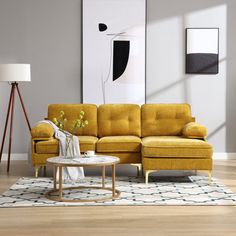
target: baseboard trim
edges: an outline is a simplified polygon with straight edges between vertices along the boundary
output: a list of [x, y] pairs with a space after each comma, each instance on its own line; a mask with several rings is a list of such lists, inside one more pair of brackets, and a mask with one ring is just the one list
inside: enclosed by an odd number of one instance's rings
[[[222, 153], [215, 152], [213, 155], [213, 159], [216, 160], [236, 160], [236, 153], [226, 153], [222, 152]], [[11, 160], [28, 160], [28, 153], [12, 153], [11, 156]], [[3, 161], [6, 161], [8, 159], [8, 155], [7, 153], [3, 153], [2, 158]]]
[[236, 160], [236, 153], [213, 153], [213, 159], [216, 160]]

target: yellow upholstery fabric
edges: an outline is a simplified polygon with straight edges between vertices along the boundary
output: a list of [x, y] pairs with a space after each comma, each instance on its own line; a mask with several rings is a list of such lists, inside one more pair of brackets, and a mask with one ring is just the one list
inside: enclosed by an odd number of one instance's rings
[[156, 136], [181, 135], [184, 125], [190, 122], [195, 121], [195, 118], [191, 117], [191, 110], [189, 104], [146, 104], [141, 107], [142, 132], [142, 137], [151, 136]]
[[48, 154], [50, 153], [44, 154], [40, 154], [34, 153], [32, 156], [32, 163], [35, 165], [45, 165], [48, 158], [53, 157], [56, 155], [54, 154]]
[[[57, 139], [51, 138], [53, 139], [51, 139], [47, 141], [40, 141], [36, 142], [36, 153], [41, 154], [53, 154], [58, 155], [59, 153], [59, 143]], [[84, 152], [88, 150], [94, 150], [95, 152], [96, 147], [96, 143], [98, 139], [97, 137], [89, 136], [78, 136], [80, 145], [80, 151], [83, 152]]]
[[198, 158], [193, 159], [187, 158], [188, 159], [180, 158], [150, 158], [144, 157], [142, 161], [143, 166], [144, 170], [212, 170], [212, 160], [211, 158], [207, 159], [202, 159]]
[[135, 104], [107, 104], [99, 106], [98, 111], [98, 131], [99, 137], [110, 136], [131, 135], [136, 136], [140, 136], [141, 132], [140, 110], [140, 106]]
[[[81, 110], [85, 111], [85, 119], [89, 120], [89, 125], [78, 131], [81, 152], [89, 150], [94, 150], [99, 154], [116, 156], [120, 158], [120, 163], [143, 163], [144, 170], [212, 170], [212, 146], [199, 138], [200, 137], [206, 136], [206, 131], [203, 127], [191, 122], [195, 120], [191, 116], [191, 110], [189, 104], [144, 104], [140, 110], [139, 105], [131, 104], [108, 104], [102, 105], [97, 109], [97, 105], [87, 104], [55, 104], [48, 107], [48, 117], [51, 121], [54, 117], [58, 117], [61, 110], [64, 111], [68, 120], [66, 127], [67, 131], [71, 132], [72, 121], [78, 117]], [[34, 165], [45, 165], [47, 158], [58, 155], [59, 151], [58, 141], [53, 136], [53, 129], [48, 124], [42, 124], [32, 129], [32, 160]], [[190, 139], [189, 137], [199, 137], [197, 139]], [[144, 138], [140, 139], [141, 133]], [[102, 137], [99, 141], [97, 137]], [[184, 134], [186, 137], [179, 136]]]
[[141, 150], [141, 140], [139, 137], [133, 136], [108, 136], [100, 139], [99, 140], [97, 143], [97, 152], [140, 152]]
[[211, 158], [213, 152], [212, 147], [211, 145], [206, 142], [202, 140], [194, 139], [190, 139], [177, 136], [155, 136], [151, 137], [146, 137], [142, 139], [142, 153], [144, 157], [166, 157], [189, 158]]
[[207, 134], [207, 130], [206, 127], [195, 122], [191, 122], [187, 124], [184, 127], [182, 132], [183, 136], [193, 138], [205, 138]]
[[59, 153], [59, 143], [57, 139], [52, 138], [52, 139], [45, 141], [40, 141], [36, 142], [36, 153], [41, 154], [53, 154], [58, 155]]
[[[67, 119], [67, 121], [64, 129], [74, 134], [75, 135], [96, 136], [97, 136], [97, 106], [93, 104], [52, 104], [48, 106], [48, 119], [52, 121], [53, 119], [54, 118], [59, 116], [61, 110], [65, 112], [65, 116]], [[78, 118], [80, 114], [80, 110], [85, 112], [84, 120], [88, 120], [89, 124], [85, 127], [82, 129], [78, 129], [76, 133], [72, 132], [72, 128], [74, 120]]]
[[31, 135], [33, 139], [48, 139], [52, 137], [53, 137], [54, 133], [54, 131], [52, 127], [48, 124], [44, 123], [40, 123], [38, 124], [31, 129]]
[[141, 163], [142, 161], [141, 154], [140, 152], [134, 153], [136, 152], [111, 152], [107, 153], [98, 153], [96, 154], [115, 156], [119, 158], [120, 158], [120, 160], [119, 164], [124, 164], [137, 163]]
[[90, 150], [94, 150], [94, 151], [96, 150], [96, 146], [98, 139], [97, 137], [89, 136], [78, 136], [80, 145], [80, 151], [83, 152]]

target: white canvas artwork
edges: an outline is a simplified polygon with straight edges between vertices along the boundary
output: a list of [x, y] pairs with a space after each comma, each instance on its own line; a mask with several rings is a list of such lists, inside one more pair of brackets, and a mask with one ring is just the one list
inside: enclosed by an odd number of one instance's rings
[[141, 104], [145, 103], [145, 50], [146, 0], [83, 0], [83, 90], [83, 103], [105, 104], [108, 103], [136, 103]]
[[211, 53], [218, 54], [218, 29], [216, 28], [210, 28], [212, 29], [204, 28], [198, 28], [200, 29], [192, 28], [188, 28], [187, 31], [187, 54], [194, 53]]

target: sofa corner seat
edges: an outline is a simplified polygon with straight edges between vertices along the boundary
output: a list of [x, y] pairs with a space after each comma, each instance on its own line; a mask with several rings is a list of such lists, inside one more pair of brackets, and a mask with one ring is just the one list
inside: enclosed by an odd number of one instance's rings
[[182, 136], [182, 130], [185, 125], [195, 120], [191, 115], [191, 107], [187, 104], [146, 104], [141, 107], [142, 121], [142, 162], [145, 175], [146, 183], [148, 183], [148, 178], [150, 173], [160, 170], [200, 170], [207, 171], [209, 175], [209, 180], [211, 179], [212, 161], [212, 157], [213, 151], [212, 146], [203, 139], [186, 138]]

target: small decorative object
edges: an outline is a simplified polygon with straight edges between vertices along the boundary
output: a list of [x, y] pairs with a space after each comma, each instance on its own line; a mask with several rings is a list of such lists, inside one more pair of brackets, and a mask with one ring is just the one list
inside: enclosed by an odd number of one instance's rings
[[137, 103], [141, 104], [145, 103], [145, 43], [146, 21], [146, 0], [83, 0], [82, 10], [83, 20], [83, 103], [90, 103], [101, 104], [110, 103]]
[[84, 157], [90, 157], [95, 156], [95, 151], [93, 150], [89, 150], [85, 152], [84, 153]]
[[219, 28], [187, 28], [186, 31], [186, 73], [193, 74], [218, 74], [219, 54]]
[[[71, 133], [65, 130], [65, 126], [67, 122], [67, 119], [64, 111], [60, 111], [60, 114], [58, 118], [53, 118], [52, 122], [60, 129], [60, 131], [64, 133], [65, 135], [65, 144], [64, 157], [73, 157], [75, 156], [74, 149], [73, 133], [75, 133], [78, 129], [83, 128], [87, 125], [88, 125], [88, 121], [84, 119], [85, 112], [83, 111], [81, 111], [79, 117], [75, 120], [72, 122], [72, 126], [68, 128], [71, 130]], [[70, 147], [71, 145], [71, 149]]]

